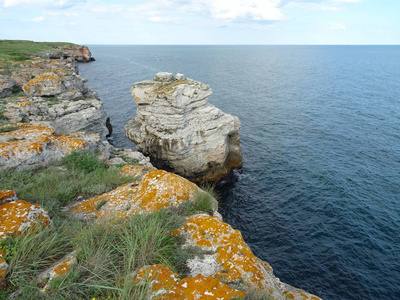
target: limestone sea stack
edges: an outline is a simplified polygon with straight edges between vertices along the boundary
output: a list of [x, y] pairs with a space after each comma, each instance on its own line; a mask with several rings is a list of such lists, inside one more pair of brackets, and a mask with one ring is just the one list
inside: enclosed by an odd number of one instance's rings
[[223, 112], [208, 102], [208, 98], [213, 92], [208, 85], [185, 77], [181, 73], [175, 76], [171, 73], [163, 72], [155, 75], [154, 80], [148, 80], [136, 83], [132, 88], [132, 94], [137, 106], [137, 116], [125, 125], [125, 135], [136, 144], [137, 150], [150, 157], [152, 164], [159, 168], [171, 171], [198, 183], [216, 182], [229, 174], [231, 170], [242, 166], [242, 154], [239, 135], [240, 121], [237, 117]]

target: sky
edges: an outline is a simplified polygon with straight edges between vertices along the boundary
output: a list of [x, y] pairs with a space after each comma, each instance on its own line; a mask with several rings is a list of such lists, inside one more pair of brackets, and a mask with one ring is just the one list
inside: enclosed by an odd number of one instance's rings
[[359, 44], [363, 45], [386, 44], [400, 45], [400, 0], [108, 0], [0, 0], [0, 39], [19, 39], [39, 41], [63, 41], [88, 45], [92, 44], [177, 45], [239, 45], [243, 44], [290, 45]]

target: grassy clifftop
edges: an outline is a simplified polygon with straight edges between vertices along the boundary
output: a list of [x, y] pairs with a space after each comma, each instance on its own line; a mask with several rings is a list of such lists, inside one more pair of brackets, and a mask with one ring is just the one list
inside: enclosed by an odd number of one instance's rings
[[58, 42], [36, 42], [24, 40], [0, 40], [0, 58], [8, 60], [17, 60], [15, 61], [25, 60], [33, 56], [46, 56], [44, 55], [49, 52], [56, 53], [59, 47], [66, 46], [70, 47], [78, 45], [72, 43]]

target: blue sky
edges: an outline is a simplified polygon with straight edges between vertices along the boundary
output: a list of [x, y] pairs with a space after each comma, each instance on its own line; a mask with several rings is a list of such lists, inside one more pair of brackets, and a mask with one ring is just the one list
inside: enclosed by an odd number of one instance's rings
[[400, 44], [400, 0], [109, 0], [0, 0], [0, 39], [24, 39], [38, 41], [67, 41], [82, 44], [396, 44]]

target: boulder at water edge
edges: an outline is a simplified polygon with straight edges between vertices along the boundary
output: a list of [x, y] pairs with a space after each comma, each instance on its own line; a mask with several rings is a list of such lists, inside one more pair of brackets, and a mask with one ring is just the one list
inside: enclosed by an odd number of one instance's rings
[[242, 167], [242, 154], [239, 135], [240, 121], [237, 117], [225, 113], [208, 102], [208, 98], [212, 93], [211, 88], [205, 84], [185, 77], [180, 73], [178, 79], [171, 73], [157, 73], [154, 80], [143, 81], [135, 84], [131, 90], [137, 106], [137, 113], [136, 118], [130, 121], [125, 127], [125, 133], [127, 137], [136, 143], [137, 150], [150, 157], [156, 167], [171, 171], [196, 182], [215, 182], [228, 175], [232, 169]]

